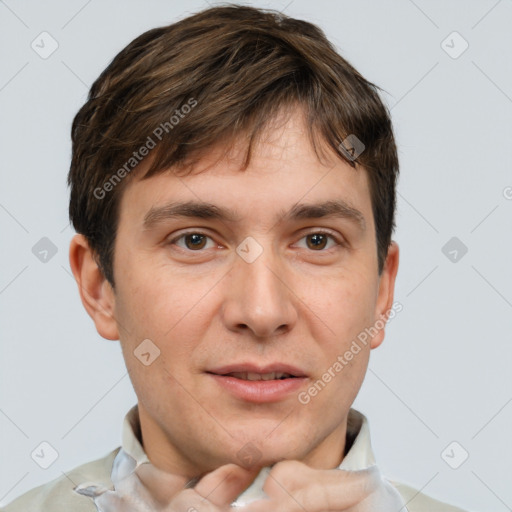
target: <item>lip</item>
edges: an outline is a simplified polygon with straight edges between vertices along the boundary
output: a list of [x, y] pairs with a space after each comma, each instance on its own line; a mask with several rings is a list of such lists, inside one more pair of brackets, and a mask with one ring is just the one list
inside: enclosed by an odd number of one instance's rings
[[[206, 372], [219, 386], [229, 393], [237, 398], [248, 402], [259, 403], [269, 403], [281, 401], [289, 397], [292, 393], [296, 394], [306, 381], [308, 377], [302, 370], [288, 364], [279, 362], [263, 366], [251, 363], [247, 363], [233, 364], [215, 368]], [[266, 380], [252, 381], [240, 379], [226, 374], [242, 372], [260, 373], [262, 374], [275, 372], [288, 373], [294, 377], [277, 380]]]
[[292, 375], [295, 377], [306, 377], [307, 375], [303, 371], [298, 368], [286, 363], [276, 362], [263, 366], [252, 363], [240, 363], [227, 365], [207, 370], [207, 373], [210, 373], [220, 375], [225, 375], [229, 373], [240, 372], [262, 373], [261, 374], [276, 372], [287, 373]]

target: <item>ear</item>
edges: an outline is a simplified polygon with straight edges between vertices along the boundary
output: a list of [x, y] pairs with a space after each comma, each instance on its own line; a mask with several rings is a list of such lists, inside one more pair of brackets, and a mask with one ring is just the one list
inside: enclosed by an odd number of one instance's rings
[[[378, 294], [374, 322], [379, 327], [377, 334], [371, 339], [371, 349], [377, 348], [383, 342], [385, 335], [385, 324], [393, 305], [395, 281], [398, 269], [399, 261], [399, 248], [397, 242], [391, 241], [385, 263], [380, 278]], [[381, 322], [384, 322], [384, 326], [380, 327]]]
[[104, 276], [96, 262], [94, 254], [89, 245], [86, 238], [81, 234], [77, 234], [72, 239], [70, 245], [69, 257], [71, 269], [78, 285], [81, 300], [87, 312], [94, 322], [98, 333], [104, 338], [111, 340], [119, 340], [119, 335], [116, 320], [114, 316], [115, 306], [115, 295], [111, 285]]

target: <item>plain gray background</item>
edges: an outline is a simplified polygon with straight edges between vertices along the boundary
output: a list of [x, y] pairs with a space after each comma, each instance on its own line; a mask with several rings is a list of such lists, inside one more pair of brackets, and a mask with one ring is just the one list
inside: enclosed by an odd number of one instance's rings
[[[512, 2], [508, 0], [455, 1], [395, 0], [337, 1], [278, 0], [270, 2], [256, 1], [249, 4], [273, 8], [320, 25], [341, 52], [365, 76], [388, 92], [384, 96], [394, 120], [401, 161], [396, 235], [402, 254], [395, 297], [404, 309], [389, 325], [384, 345], [373, 352], [367, 377], [355, 405], [369, 417], [375, 455], [386, 476], [408, 483], [428, 494], [474, 511], [512, 511], [512, 440], [511, 330], [512, 326], [512, 174], [511, 170], [512, 110]], [[101, 339], [81, 304], [68, 264], [68, 245], [74, 231], [68, 226], [66, 177], [70, 160], [70, 127], [73, 116], [85, 100], [90, 85], [113, 57], [136, 36], [151, 28], [167, 24], [208, 6], [207, 2], [81, 0], [44, 2], [0, 0], [0, 49], [1, 166], [0, 213], [2, 260], [0, 271], [1, 356], [0, 361], [0, 504], [5, 504], [28, 489], [57, 477], [79, 464], [105, 455], [119, 444], [123, 416], [136, 399], [124, 366], [118, 343]], [[43, 440], [51, 444], [60, 456], [47, 470], [40, 468], [30, 456]], [[44, 30], [59, 44], [56, 51], [44, 60], [30, 45], [45, 36], [45, 49], [52, 49]], [[40, 262], [37, 244], [45, 236], [58, 250]], [[460, 463], [466, 451], [470, 457], [457, 469], [448, 466]]]

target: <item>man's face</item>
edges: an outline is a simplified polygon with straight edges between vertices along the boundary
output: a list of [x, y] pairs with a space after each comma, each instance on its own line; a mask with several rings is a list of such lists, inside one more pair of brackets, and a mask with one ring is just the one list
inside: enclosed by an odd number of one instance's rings
[[[239, 155], [220, 161], [205, 171], [179, 177], [170, 172], [131, 182], [123, 193], [115, 250], [114, 271], [115, 281], [114, 310], [125, 359], [138, 398], [144, 448], [155, 465], [193, 477], [230, 461], [241, 465], [251, 459], [262, 466], [284, 459], [302, 460], [314, 467], [336, 467], [344, 449], [347, 413], [362, 383], [368, 363], [370, 342], [337, 372], [332, 367], [365, 328], [371, 327], [389, 305], [389, 288], [393, 286], [394, 275], [379, 277], [374, 223], [366, 171], [353, 168], [333, 156], [328, 166], [321, 163], [310, 145], [298, 111], [283, 127], [269, 130], [254, 151], [249, 168], [241, 172]], [[323, 217], [308, 206], [339, 205]], [[144, 346], [151, 355], [140, 356], [142, 340], [152, 340]], [[201, 161], [198, 170], [215, 161], [212, 157]], [[322, 377], [329, 368], [334, 376], [328, 382]], [[307, 391], [320, 379], [316, 394]], [[154, 356], [153, 343], [161, 353], [148, 365]], [[196, 207], [179, 208], [182, 203], [195, 203]], [[380, 334], [372, 342], [375, 347], [381, 340]]]

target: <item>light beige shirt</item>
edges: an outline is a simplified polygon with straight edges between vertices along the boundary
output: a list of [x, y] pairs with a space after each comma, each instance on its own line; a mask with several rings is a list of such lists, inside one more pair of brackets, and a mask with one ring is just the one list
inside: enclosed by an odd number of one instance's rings
[[[77, 493], [75, 489], [91, 483], [113, 490], [114, 488], [111, 477], [114, 460], [122, 447], [118, 447], [103, 458], [85, 464], [50, 482], [29, 491], [13, 501], [2, 510], [8, 512], [97, 512], [97, 508], [91, 497]], [[352, 408], [349, 414], [346, 439], [348, 450], [339, 467], [346, 470], [361, 470], [376, 463], [371, 445], [369, 426], [366, 417]], [[402, 497], [409, 512], [464, 512], [463, 510], [440, 502], [429, 497], [404, 484], [389, 480]], [[137, 404], [127, 414], [123, 422], [122, 449], [138, 463], [150, 462], [141, 444], [141, 435]]]

